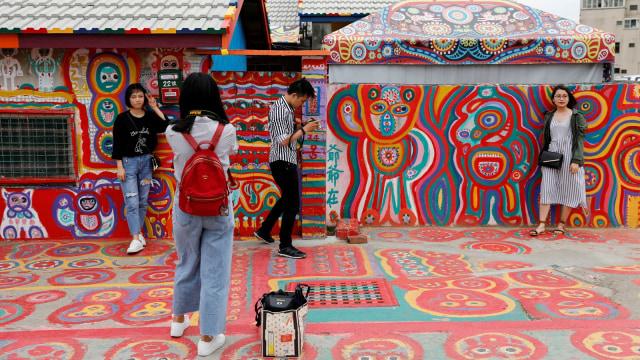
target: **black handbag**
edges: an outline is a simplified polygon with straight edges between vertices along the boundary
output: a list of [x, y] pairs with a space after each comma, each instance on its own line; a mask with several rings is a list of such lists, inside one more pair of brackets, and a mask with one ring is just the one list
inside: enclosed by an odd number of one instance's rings
[[161, 163], [160, 159], [156, 156], [152, 154], [151, 155], [151, 160], [152, 170], [156, 170], [160, 165]]
[[[278, 312], [290, 310], [294, 310], [307, 303], [307, 298], [310, 291], [310, 286], [305, 284], [298, 284], [293, 292], [288, 292], [281, 289], [277, 291], [271, 291], [273, 292], [263, 294], [261, 298], [255, 303], [256, 321], [256, 326], [260, 326], [261, 322], [260, 313], [262, 309], [274, 312]], [[306, 292], [304, 292], [304, 287], [306, 287]]]
[[560, 169], [562, 165], [563, 161], [563, 154], [558, 153], [549, 151], [542, 150], [540, 154], [538, 160], [538, 165], [554, 169]]

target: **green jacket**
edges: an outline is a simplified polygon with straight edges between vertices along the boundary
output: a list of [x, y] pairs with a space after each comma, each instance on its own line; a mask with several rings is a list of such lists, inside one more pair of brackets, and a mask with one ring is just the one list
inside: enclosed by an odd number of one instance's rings
[[[573, 137], [572, 140], [572, 157], [571, 162], [583, 167], [584, 161], [584, 146], [585, 134], [588, 127], [587, 121], [582, 113], [572, 108], [571, 124], [570, 122]], [[555, 109], [545, 113], [543, 143], [542, 151], [548, 151], [549, 145], [551, 141], [550, 126], [552, 118], [556, 111]]]

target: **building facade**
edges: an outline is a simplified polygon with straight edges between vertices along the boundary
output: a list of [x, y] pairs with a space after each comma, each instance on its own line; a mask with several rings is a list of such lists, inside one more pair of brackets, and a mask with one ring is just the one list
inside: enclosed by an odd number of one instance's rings
[[580, 22], [615, 35], [616, 58], [614, 68], [614, 78], [637, 80], [640, 76], [640, 0], [582, 0], [580, 18]]

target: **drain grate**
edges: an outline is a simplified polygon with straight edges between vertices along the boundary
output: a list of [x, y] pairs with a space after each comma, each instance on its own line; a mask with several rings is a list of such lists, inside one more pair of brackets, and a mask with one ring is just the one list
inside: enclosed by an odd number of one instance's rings
[[[307, 281], [301, 281], [300, 283], [308, 284], [311, 288], [308, 298], [309, 307], [333, 307], [337, 308], [350, 307], [377, 307], [398, 305], [397, 301], [386, 280], [381, 279], [341, 280]], [[287, 291], [293, 291], [298, 282], [292, 282], [287, 285]]]

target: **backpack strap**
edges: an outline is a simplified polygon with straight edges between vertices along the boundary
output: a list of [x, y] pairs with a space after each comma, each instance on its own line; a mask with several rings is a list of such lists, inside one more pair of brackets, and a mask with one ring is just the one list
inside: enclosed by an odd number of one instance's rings
[[198, 145], [198, 144], [194, 137], [189, 133], [182, 133], [183, 136], [187, 141], [193, 149], [195, 151], [197, 151]]
[[219, 122], [215, 132], [212, 138], [211, 142], [213, 146], [214, 150], [217, 145], [219, 141], [225, 126], [225, 125]]
[[[210, 143], [212, 144], [212, 149], [215, 149], [224, 129], [225, 124], [219, 123], [215, 131], [211, 141]], [[195, 151], [197, 151], [199, 145], [200, 145], [190, 133], [182, 133], [183, 136], [187, 141], [193, 149]], [[210, 142], [203, 141], [203, 143], [208, 143]]]

